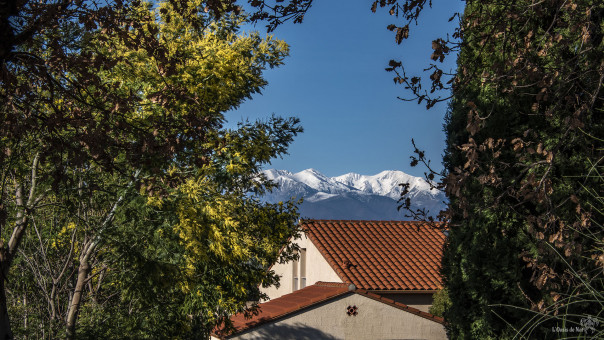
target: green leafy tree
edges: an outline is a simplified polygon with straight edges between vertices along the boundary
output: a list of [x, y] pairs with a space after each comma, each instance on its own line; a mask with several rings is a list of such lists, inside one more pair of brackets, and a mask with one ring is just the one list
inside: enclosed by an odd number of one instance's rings
[[[23, 322], [23, 332], [55, 330], [58, 322], [70, 338], [74, 337], [79, 316], [84, 319], [85, 329], [98, 331], [97, 322], [117, 313], [134, 333], [157, 323], [157, 334], [199, 329], [203, 332], [229, 312], [243, 309], [245, 300], [257, 284], [275, 284], [274, 274], [265, 272], [265, 263], [275, 261], [277, 252], [295, 232], [293, 206], [262, 205], [253, 197], [269, 184], [256, 175], [261, 165], [285, 152], [294, 135], [301, 131], [296, 119], [273, 118], [264, 123], [246, 124], [236, 131], [223, 130], [224, 114], [267, 84], [261, 77], [263, 69], [279, 65], [288, 50], [283, 42], [253, 34], [237, 34], [242, 20], [233, 2], [173, 1], [154, 5], [139, 1], [96, 4], [82, 1], [46, 2], [21, 1], [0, 3], [4, 38], [0, 47], [2, 115], [4, 123], [0, 128], [1, 143], [0, 268], [0, 338], [11, 338], [5, 283], [9, 283], [13, 320], [42, 320], [38, 325]], [[137, 201], [141, 211], [154, 207], [161, 211], [152, 226], [163, 226], [178, 238], [153, 239], [157, 247], [177, 251], [176, 259], [166, 255], [143, 257], [147, 275], [155, 262], [168, 261], [170, 272], [180, 274], [164, 280], [175, 285], [157, 296], [156, 302], [175, 297], [184, 304], [174, 305], [169, 323], [160, 321], [158, 306], [139, 298], [153, 296], [141, 284], [136, 300], [124, 301], [133, 287], [125, 284], [127, 264], [111, 258], [111, 250], [126, 250], [110, 241], [127, 239], [143, 247], [145, 237], [156, 237], [155, 231], [146, 229], [121, 210]], [[156, 314], [147, 318], [133, 316], [133, 312], [155, 307]], [[35, 295], [28, 277], [41, 288], [45, 296]], [[30, 276], [10, 281], [24, 267]], [[144, 254], [141, 248], [131, 247], [134, 254]], [[130, 337], [115, 330], [114, 336]]]

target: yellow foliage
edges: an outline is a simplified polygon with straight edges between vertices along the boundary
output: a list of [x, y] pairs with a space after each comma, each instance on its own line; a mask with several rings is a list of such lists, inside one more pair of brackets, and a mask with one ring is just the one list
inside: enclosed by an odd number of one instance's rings
[[248, 255], [245, 245], [247, 238], [238, 232], [239, 222], [233, 218], [234, 209], [239, 203], [236, 196], [220, 195], [212, 191], [212, 184], [204, 177], [200, 178], [187, 180], [179, 189], [181, 195], [176, 207], [179, 222], [174, 228], [182, 243], [191, 255], [186, 257], [188, 271], [194, 271], [194, 262], [201, 261], [207, 258], [209, 252], [220, 258], [238, 260], [244, 259]]
[[[156, 56], [147, 55], [144, 49], [133, 50], [126, 46], [112, 43], [99, 42], [100, 47], [104, 45], [107, 52], [121, 54], [127, 62], [119, 63], [113, 68], [106, 70], [106, 77], [115, 81], [125, 93], [137, 88], [143, 99], [133, 119], [139, 120], [167, 115], [184, 116], [196, 111], [207, 102], [213, 104], [205, 108], [206, 114], [217, 115], [232, 108], [234, 99], [240, 101], [266, 84], [256, 71], [261, 64], [268, 63], [271, 67], [281, 64], [283, 58], [290, 52], [287, 44], [272, 37], [261, 38], [257, 32], [246, 34], [238, 34], [227, 26], [235, 24], [242, 24], [243, 18], [227, 17], [218, 22], [209, 23], [207, 27], [200, 30], [173, 13], [169, 2], [162, 2], [159, 7], [154, 9], [149, 2], [141, 4], [140, 11], [148, 11], [148, 21], [143, 23], [142, 30], [155, 31], [166, 49], [162, 59], [176, 61], [171, 64], [172, 69], [164, 69], [165, 61], [158, 60]], [[180, 89], [185, 88], [192, 101], [182, 101], [171, 107], [170, 111], [164, 110], [164, 102], [157, 100], [157, 94], [168, 91], [176, 86]], [[136, 39], [137, 30], [132, 30], [131, 35], [132, 39]], [[196, 0], [190, 4], [198, 7], [203, 5]]]
[[147, 199], [147, 205], [159, 208], [161, 208], [163, 204], [163, 199], [159, 197], [153, 196], [149, 196]]
[[[62, 227], [60, 231], [56, 234], [56, 236], [52, 242], [51, 245], [52, 248], [57, 249], [62, 247], [66, 244], [70, 242], [71, 242], [70, 239], [72, 231], [76, 228], [76, 224], [72, 222], [69, 222], [68, 224]], [[77, 244], [76, 246], [76, 253], [77, 251]]]

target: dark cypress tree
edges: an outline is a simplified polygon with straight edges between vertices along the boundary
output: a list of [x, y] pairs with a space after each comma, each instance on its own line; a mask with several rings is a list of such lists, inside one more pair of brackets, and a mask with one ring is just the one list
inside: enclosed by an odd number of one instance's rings
[[604, 77], [604, 4], [600, 1], [579, 0], [571, 1], [544, 0], [539, 2], [523, 0], [519, 1], [468, 1], [461, 25], [462, 40], [452, 101], [446, 122], [447, 148], [444, 162], [447, 172], [445, 183], [450, 202], [450, 232], [446, 248], [443, 269], [452, 305], [445, 313], [452, 338], [502, 339], [520, 335], [529, 338], [575, 337], [582, 333], [561, 333], [559, 328], [581, 327], [588, 320], [596, 320], [602, 308], [603, 228], [601, 197], [604, 188], [601, 175], [604, 145], [603, 98], [602, 84]]

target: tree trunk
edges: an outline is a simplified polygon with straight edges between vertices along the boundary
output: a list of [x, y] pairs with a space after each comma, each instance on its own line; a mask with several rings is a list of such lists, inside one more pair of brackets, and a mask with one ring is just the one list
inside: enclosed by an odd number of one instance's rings
[[[10, 326], [10, 321], [8, 313], [5, 282], [7, 281], [10, 267], [16, 255], [17, 251], [29, 222], [29, 216], [42, 198], [36, 196], [37, 182], [37, 167], [39, 163], [39, 154], [35, 154], [31, 170], [30, 187], [29, 194], [26, 201], [24, 201], [23, 192], [24, 191], [23, 184], [15, 181], [15, 201], [16, 205], [19, 209], [16, 215], [16, 223], [9, 241], [7, 245], [0, 239], [0, 340], [13, 340], [13, 335]], [[1, 221], [0, 230], [5, 227], [4, 221]]]
[[8, 313], [7, 304], [6, 294], [5, 289], [5, 269], [4, 271], [5, 263], [2, 261], [0, 261], [0, 275], [3, 277], [0, 277], [0, 340], [12, 340], [13, 338], [10, 326], [10, 321]]
[[134, 175], [134, 179], [130, 181], [124, 192], [124, 194], [120, 195], [106, 216], [96, 235], [90, 243], [86, 242], [80, 257], [80, 264], [78, 272], [78, 276], [76, 284], [69, 308], [66, 323], [66, 339], [71, 340], [75, 338], [75, 332], [77, 317], [82, 298], [83, 292], [87, 282], [88, 276], [90, 272], [90, 263], [89, 263], [101, 241], [104, 230], [110, 226], [113, 221], [115, 213], [122, 202], [126, 193], [133, 187], [136, 179], [140, 175], [140, 170], [137, 170]]
[[86, 283], [90, 268], [88, 262], [88, 256], [82, 256], [78, 272], [78, 276], [73, 296], [72, 297], [68, 312], [66, 323], [66, 339], [71, 340], [75, 338], [75, 327], [78, 313], [82, 298], [83, 293]]
[[26, 330], [25, 340], [29, 339], [28, 338], [27, 332], [28, 326], [28, 314], [27, 297], [27, 293], [25, 293], [24, 297], [23, 295], [24, 315], [24, 320], [23, 325], [25, 332]]

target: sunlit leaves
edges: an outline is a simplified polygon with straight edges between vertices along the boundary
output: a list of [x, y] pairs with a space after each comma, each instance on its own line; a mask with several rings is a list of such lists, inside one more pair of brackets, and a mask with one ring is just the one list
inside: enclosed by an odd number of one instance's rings
[[[39, 312], [41, 324], [55, 323], [50, 333], [61, 338], [62, 321], [76, 322], [75, 332], [82, 336], [147, 338], [196, 337], [207, 333], [214, 323], [245, 308], [248, 300], [262, 298], [257, 286], [277, 283], [278, 278], [267, 270], [285, 247], [284, 257], [291, 256], [293, 249], [288, 240], [297, 233], [295, 206], [290, 202], [279, 205], [261, 204], [256, 197], [272, 185], [257, 175], [262, 165], [285, 153], [294, 136], [301, 131], [298, 120], [275, 117], [255, 123], [244, 122], [235, 130], [223, 129], [224, 115], [267, 85], [261, 74], [266, 68], [280, 66], [289, 49], [284, 42], [255, 33], [241, 33], [239, 27], [245, 19], [231, 1], [119, 2], [119, 6], [90, 9], [87, 2], [76, 1], [53, 13], [57, 16], [39, 23], [53, 28], [34, 32], [34, 42], [17, 45], [21, 52], [37, 56], [29, 60], [13, 53], [3, 60], [1, 97], [8, 99], [2, 109], [2, 179], [11, 178], [10, 185], [3, 184], [1, 211], [7, 211], [6, 220], [14, 224], [16, 215], [26, 210], [40, 228], [40, 248], [28, 246], [26, 258], [39, 258], [54, 275], [72, 279], [56, 296], [29, 303], [56, 305], [57, 312], [47, 317]], [[16, 192], [28, 190], [41, 194], [31, 199], [42, 207], [57, 207], [55, 214], [43, 215], [44, 210], [17, 202]], [[40, 159], [36, 180], [31, 179], [33, 156]], [[76, 320], [65, 315], [70, 308], [80, 308]], [[31, 283], [19, 281], [25, 285], [13, 291], [21, 295]], [[82, 301], [71, 303], [74, 293], [82, 293]], [[11, 231], [2, 221], [3, 234]]]

